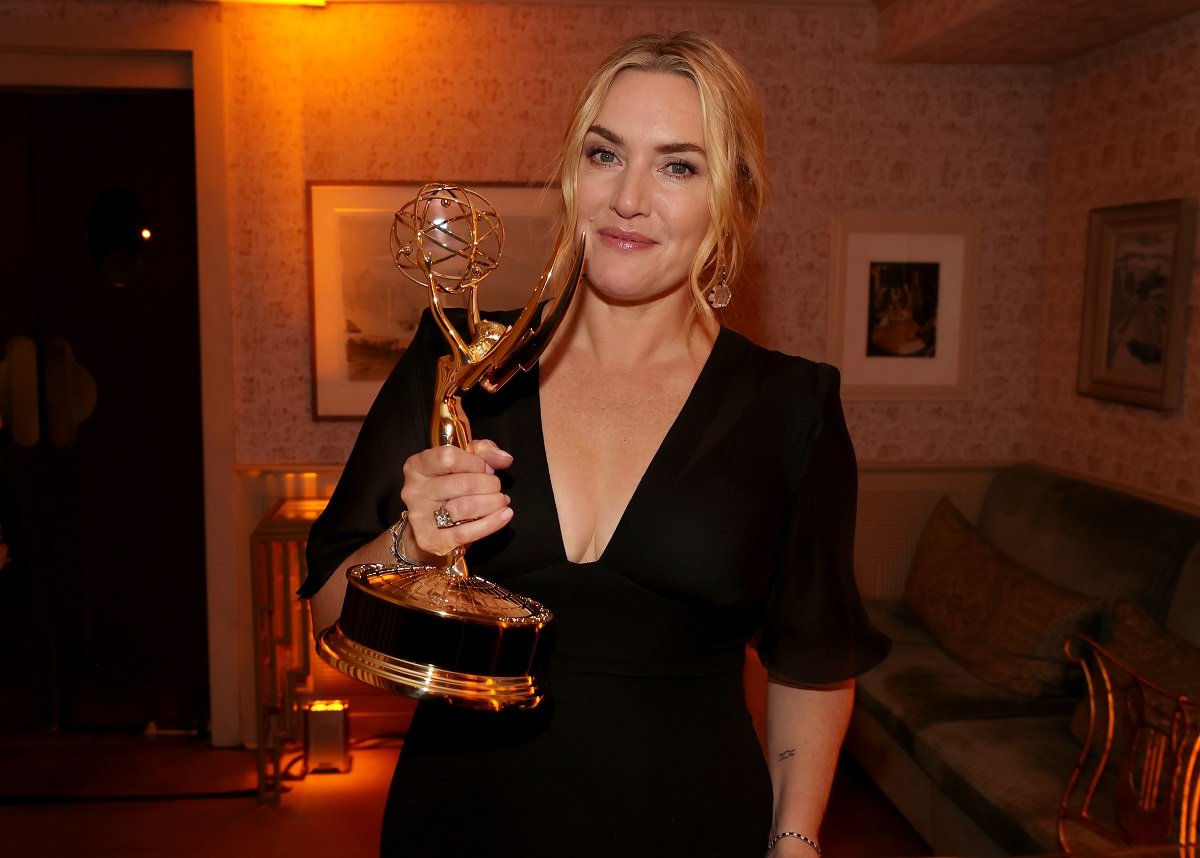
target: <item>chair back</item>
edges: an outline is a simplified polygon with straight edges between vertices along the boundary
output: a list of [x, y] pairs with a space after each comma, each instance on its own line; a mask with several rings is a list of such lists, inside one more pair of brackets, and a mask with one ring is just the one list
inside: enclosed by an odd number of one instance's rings
[[1200, 702], [1177, 695], [1142, 676], [1087, 636], [1075, 633], [1066, 642], [1067, 657], [1082, 668], [1088, 686], [1086, 730], [1081, 753], [1067, 783], [1059, 806], [1058, 835], [1061, 849], [1070, 854], [1075, 826], [1080, 826], [1121, 847], [1169, 844], [1195, 848], [1197, 841], [1197, 821], [1200, 814]]

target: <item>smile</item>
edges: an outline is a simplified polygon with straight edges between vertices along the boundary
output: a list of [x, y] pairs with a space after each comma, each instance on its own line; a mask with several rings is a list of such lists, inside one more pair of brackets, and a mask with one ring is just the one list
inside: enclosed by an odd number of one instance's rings
[[608, 247], [623, 250], [637, 250], [649, 248], [658, 243], [652, 239], [637, 232], [610, 227], [599, 230], [599, 236], [602, 244]]

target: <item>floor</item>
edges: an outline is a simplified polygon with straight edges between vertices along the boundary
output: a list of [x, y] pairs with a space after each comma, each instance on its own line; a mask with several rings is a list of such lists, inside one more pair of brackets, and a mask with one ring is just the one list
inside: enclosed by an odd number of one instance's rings
[[[212, 749], [188, 736], [118, 737], [36, 735], [0, 732], [0, 854], [17, 858], [138, 858], [142, 856], [290, 858], [308, 855], [366, 858], [376, 856], [375, 837], [387, 784], [399, 749], [399, 740], [375, 740], [355, 745], [349, 774], [313, 774], [290, 781], [278, 807], [258, 802], [254, 752], [237, 749]], [[925, 844], [855, 765], [847, 759], [839, 769], [821, 840], [826, 855], [838, 858], [889, 858], [931, 855]]]

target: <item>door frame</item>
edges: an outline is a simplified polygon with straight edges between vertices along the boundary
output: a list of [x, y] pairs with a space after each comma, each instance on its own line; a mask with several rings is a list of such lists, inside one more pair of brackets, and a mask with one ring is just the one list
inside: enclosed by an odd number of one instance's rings
[[230, 286], [226, 196], [223, 47], [219, 10], [171, 6], [169, 15], [158, 21], [110, 21], [64, 18], [51, 21], [7, 20], [0, 41], [0, 86], [74, 86], [90, 88], [189, 88], [193, 90], [196, 152], [196, 183], [205, 522], [206, 580], [211, 735], [216, 747], [242, 744], [239, 709], [243, 681], [239, 655], [248, 626], [239, 609], [239, 573], [247, 562], [236, 549], [235, 520], [232, 299]]

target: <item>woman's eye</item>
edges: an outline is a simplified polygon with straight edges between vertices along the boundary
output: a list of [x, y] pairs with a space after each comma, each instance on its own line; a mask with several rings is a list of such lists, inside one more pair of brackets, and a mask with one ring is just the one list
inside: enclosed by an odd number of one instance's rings
[[612, 150], [602, 147], [592, 147], [587, 152], [588, 159], [594, 162], [602, 164], [609, 164], [616, 163], [617, 159], [616, 155]]
[[671, 162], [666, 165], [665, 169], [668, 174], [672, 176], [685, 177], [695, 175], [697, 172], [696, 168], [689, 162], [680, 160]]

